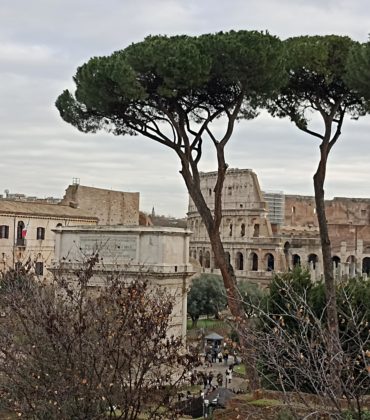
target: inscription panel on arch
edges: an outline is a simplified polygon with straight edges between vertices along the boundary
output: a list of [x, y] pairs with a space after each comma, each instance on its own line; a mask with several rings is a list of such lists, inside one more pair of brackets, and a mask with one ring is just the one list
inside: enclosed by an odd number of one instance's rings
[[90, 255], [96, 252], [98, 252], [101, 257], [108, 259], [117, 259], [132, 260], [136, 259], [137, 247], [137, 243], [138, 239], [137, 236], [131, 235], [120, 236], [114, 235], [106, 235], [81, 235], [80, 240], [80, 244], [81, 252], [86, 255]]

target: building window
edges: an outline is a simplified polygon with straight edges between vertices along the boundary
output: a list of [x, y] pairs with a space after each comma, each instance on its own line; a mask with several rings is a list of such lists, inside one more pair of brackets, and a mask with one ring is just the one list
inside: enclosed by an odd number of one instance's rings
[[212, 189], [209, 189], [209, 196], [212, 196]]
[[27, 234], [27, 230], [23, 221], [19, 221], [17, 225], [17, 229], [16, 244], [17, 246], [21, 246], [21, 247], [25, 246], [26, 241], [25, 239]]
[[42, 240], [45, 239], [45, 228], [41, 227], [37, 227], [37, 238], [38, 240]]
[[229, 226], [229, 236], [231, 237], [233, 233], [233, 226], [231, 223]]
[[0, 228], [0, 237], [1, 239], [5, 239], [9, 238], [9, 226], [5, 225], [1, 225]]
[[36, 262], [35, 265], [35, 274], [39, 276], [42, 276], [43, 274], [43, 262]]
[[260, 226], [259, 224], [255, 224], [254, 227], [253, 237], [259, 237], [260, 231]]
[[245, 225], [243, 222], [241, 225], [241, 234], [240, 232], [241, 237], [244, 237], [245, 235]]

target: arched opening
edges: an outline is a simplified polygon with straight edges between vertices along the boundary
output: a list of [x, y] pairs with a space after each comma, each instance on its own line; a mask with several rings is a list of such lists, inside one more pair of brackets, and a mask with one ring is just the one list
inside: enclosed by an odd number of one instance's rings
[[287, 255], [289, 254], [290, 248], [290, 244], [289, 242], [285, 242], [284, 247], [284, 254]]
[[199, 262], [202, 267], [203, 267], [203, 255], [202, 250], [199, 250]]
[[245, 225], [243, 222], [241, 225], [241, 230], [240, 234], [242, 238], [243, 237], [245, 236]]
[[242, 270], [244, 269], [244, 265], [243, 254], [241, 252], [237, 252], [236, 255], [236, 269], [238, 270]]
[[233, 224], [230, 224], [229, 227], [229, 236], [231, 237], [233, 234]]
[[256, 253], [252, 252], [250, 255], [250, 259], [251, 265], [250, 263], [251, 271], [258, 271], [258, 255]]
[[267, 253], [265, 257], [266, 263], [266, 270], [269, 271], [273, 271], [274, 269], [274, 257], [271, 253]]
[[204, 258], [205, 260], [204, 264], [205, 268], [210, 268], [210, 253], [211, 252], [207, 251], [206, 250]]
[[318, 261], [318, 256], [315, 254], [310, 254], [308, 257], [308, 264], [311, 264], [311, 262], [314, 270], [316, 267], [316, 265]]
[[347, 259], [346, 262], [351, 263], [355, 263], [356, 261], [356, 257], [354, 255], [350, 255]]
[[253, 237], [259, 237], [260, 231], [260, 225], [258, 224], [254, 224], [254, 228]]
[[193, 259], [196, 260], [197, 258], [197, 253], [195, 249], [192, 254]]
[[370, 273], [370, 259], [369, 257], [365, 257], [364, 259], [363, 257], [362, 266], [362, 272], [367, 274], [368, 276]]
[[300, 267], [301, 265], [301, 257], [297, 254], [293, 254], [292, 259], [293, 267]]
[[341, 261], [340, 257], [336, 256], [333, 256], [332, 258], [333, 264], [335, 268], [339, 268], [338, 267]]
[[59, 223], [55, 226], [58, 228], [63, 226], [62, 223]]

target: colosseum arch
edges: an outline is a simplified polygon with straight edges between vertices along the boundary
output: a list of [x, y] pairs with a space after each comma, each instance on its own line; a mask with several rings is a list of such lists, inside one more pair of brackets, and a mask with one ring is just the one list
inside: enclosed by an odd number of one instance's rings
[[356, 263], [356, 257], [354, 255], [350, 255], [350, 257], [349, 255], [346, 261], [348, 263]]
[[315, 254], [309, 254], [308, 259], [308, 264], [312, 263], [314, 270], [316, 267], [317, 262], [318, 264], [318, 256]]
[[341, 261], [340, 257], [339, 257], [335, 255], [332, 258], [333, 263], [336, 269], [337, 268], [338, 268], [339, 265]]
[[269, 253], [268, 252], [265, 256], [266, 271], [274, 271], [274, 267], [275, 261], [273, 254]]
[[237, 252], [236, 254], [235, 261], [235, 265], [237, 270], [243, 270], [244, 268], [244, 258], [242, 253], [241, 252]]
[[301, 265], [301, 258], [299, 254], [293, 254], [292, 257], [292, 261], [293, 267], [300, 267]]
[[364, 259], [363, 257], [362, 264], [362, 272], [367, 274], [368, 276], [370, 273], [370, 259], [369, 257], [365, 257]]
[[251, 271], [258, 271], [258, 264], [259, 264], [258, 260], [258, 256], [255, 252], [251, 252], [249, 256], [249, 266]]

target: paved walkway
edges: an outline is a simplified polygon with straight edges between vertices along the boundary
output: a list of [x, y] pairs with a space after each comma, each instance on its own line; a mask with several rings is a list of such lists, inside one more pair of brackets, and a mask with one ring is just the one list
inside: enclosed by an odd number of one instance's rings
[[[221, 373], [222, 375], [222, 384], [221, 386], [235, 391], [235, 392], [239, 389], [246, 389], [246, 380], [243, 378], [237, 377], [233, 371], [231, 377], [231, 381], [227, 380], [226, 374], [226, 370], [230, 367], [235, 364], [236, 360], [233, 355], [229, 357], [226, 365], [223, 360], [221, 364], [218, 361], [214, 363], [204, 363], [196, 369], [197, 372], [201, 372], [207, 376], [211, 371], [213, 375], [211, 386], [217, 386], [217, 375]], [[207, 390], [209, 390], [210, 386], [207, 386]]]

